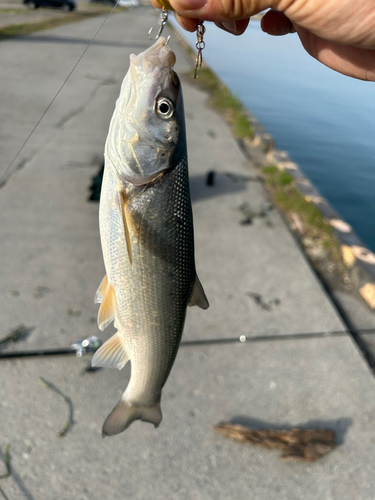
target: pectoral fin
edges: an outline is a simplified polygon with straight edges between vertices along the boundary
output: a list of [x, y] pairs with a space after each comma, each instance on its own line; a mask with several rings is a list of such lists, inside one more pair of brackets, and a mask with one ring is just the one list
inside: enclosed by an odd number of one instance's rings
[[115, 298], [113, 286], [109, 284], [106, 288], [99, 310], [98, 315], [98, 323], [99, 329], [103, 331], [115, 318]]
[[129, 359], [129, 357], [126, 352], [121, 341], [121, 339], [118, 333], [116, 333], [99, 348], [95, 353], [90, 364], [94, 367], [114, 367], [120, 369], [124, 367]]
[[117, 192], [115, 201], [117, 209], [122, 218], [124, 229], [125, 237], [127, 248], [130, 263], [132, 266], [132, 252], [130, 235], [126, 215], [126, 205], [128, 201], [125, 191]]
[[103, 299], [108, 283], [108, 280], [107, 275], [105, 275], [98, 288], [94, 299], [95, 303], [101, 303]]
[[209, 303], [206, 296], [201, 283], [200, 282], [198, 276], [196, 276], [195, 279], [191, 296], [188, 304], [189, 306], [193, 306], [197, 305], [199, 307], [203, 309], [207, 309], [209, 307]]

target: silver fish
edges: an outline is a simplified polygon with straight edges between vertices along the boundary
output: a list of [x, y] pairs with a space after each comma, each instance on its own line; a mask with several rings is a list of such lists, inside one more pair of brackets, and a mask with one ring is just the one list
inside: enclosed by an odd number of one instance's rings
[[136, 419], [153, 423], [157, 427], [162, 419], [160, 404], [162, 389], [168, 377], [177, 354], [185, 319], [187, 305], [197, 305], [206, 310], [208, 302], [195, 271], [193, 225], [188, 176], [186, 139], [182, 93], [178, 77], [172, 68], [176, 57], [161, 36], [154, 45], [137, 56], [131, 54], [129, 71], [125, 77], [111, 122], [105, 148], [105, 167], [99, 213], [101, 241], [106, 274], [98, 289], [95, 301], [101, 304], [98, 315], [98, 324], [101, 331], [113, 321], [117, 331], [95, 354], [91, 366], [116, 367], [121, 370], [130, 359], [131, 365], [131, 379], [118, 404], [106, 419], [103, 428], [103, 436], [121, 433]]

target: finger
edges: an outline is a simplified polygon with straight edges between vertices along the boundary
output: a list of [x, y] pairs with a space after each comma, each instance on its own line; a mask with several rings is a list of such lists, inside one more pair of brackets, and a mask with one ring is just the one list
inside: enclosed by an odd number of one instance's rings
[[242, 35], [245, 31], [249, 23], [250, 19], [244, 19], [236, 21], [216, 22], [216, 26], [225, 31], [232, 34], [237, 36]]
[[151, 4], [156, 8], [161, 9], [162, 7], [160, 3], [159, 4], [158, 0], [151, 0]]
[[321, 39], [303, 28], [297, 27], [297, 33], [306, 51], [313, 57], [328, 67], [345, 75], [362, 80], [375, 81], [375, 49], [363, 49], [356, 47], [343, 45]]
[[179, 16], [176, 12], [175, 14], [175, 18], [176, 20], [182, 28], [189, 32], [193, 32], [197, 30], [198, 22], [198, 20], [182, 16]]
[[172, 11], [174, 10], [170, 3], [169, 4], [169, 0], [151, 0], [152, 5], [157, 8], [163, 8], [167, 10]]
[[181, 16], [221, 23], [231, 21], [245, 20], [265, 9], [275, 7], [280, 0], [169, 0], [170, 5]]
[[273, 10], [269, 10], [263, 17], [261, 21], [261, 29], [265, 32], [271, 35], [275, 36], [279, 36], [288, 34], [295, 31], [294, 27], [292, 23], [286, 15], [282, 12], [277, 11]]

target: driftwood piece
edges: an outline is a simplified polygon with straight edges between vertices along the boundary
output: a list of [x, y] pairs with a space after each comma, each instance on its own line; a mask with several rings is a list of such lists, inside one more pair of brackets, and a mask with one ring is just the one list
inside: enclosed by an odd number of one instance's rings
[[238, 441], [261, 446], [272, 449], [279, 449], [283, 450], [282, 459], [300, 459], [308, 462], [312, 462], [317, 460], [325, 455], [336, 447], [335, 434], [334, 430], [325, 429], [321, 430], [315, 429], [309, 429], [293, 428], [290, 430], [257, 430], [240, 425], [235, 425], [225, 422], [221, 422], [214, 427], [214, 430], [223, 436]]

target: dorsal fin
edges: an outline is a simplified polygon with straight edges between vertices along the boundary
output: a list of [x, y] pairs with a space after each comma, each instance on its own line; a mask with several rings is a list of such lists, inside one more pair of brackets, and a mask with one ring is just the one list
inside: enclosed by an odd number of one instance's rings
[[115, 203], [118, 211], [122, 218], [124, 229], [125, 237], [127, 248], [130, 263], [132, 266], [132, 252], [130, 235], [127, 221], [126, 216], [126, 207], [128, 200], [126, 193], [123, 191], [116, 193]]
[[95, 353], [91, 361], [91, 365], [94, 367], [114, 367], [119, 369], [123, 368], [129, 359], [129, 357], [126, 352], [123, 345], [120, 337], [118, 333], [116, 333], [99, 348]]
[[188, 304], [189, 306], [193, 306], [197, 305], [199, 307], [203, 309], [207, 309], [209, 307], [209, 303], [199, 279], [197, 275], [196, 275], [194, 284], [190, 299]]
[[107, 275], [105, 275], [100, 284], [97, 290], [94, 301], [96, 302], [94, 303], [101, 303], [103, 299], [104, 294], [108, 284], [108, 280]]
[[115, 318], [115, 301], [114, 290], [111, 284], [108, 284], [105, 291], [100, 308], [98, 314], [98, 325], [100, 330], [104, 330]]

